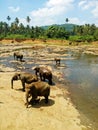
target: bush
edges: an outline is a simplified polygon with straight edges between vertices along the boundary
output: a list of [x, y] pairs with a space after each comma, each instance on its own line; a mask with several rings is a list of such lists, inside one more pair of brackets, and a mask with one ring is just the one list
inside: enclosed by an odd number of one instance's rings
[[8, 35], [4, 38], [9, 39], [25, 39], [27, 38], [23, 35], [17, 34], [10, 34], [12, 35]]

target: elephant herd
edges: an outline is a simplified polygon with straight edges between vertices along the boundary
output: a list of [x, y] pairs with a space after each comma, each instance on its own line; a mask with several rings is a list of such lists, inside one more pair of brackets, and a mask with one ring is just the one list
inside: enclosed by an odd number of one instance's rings
[[[54, 84], [53, 83], [52, 79], [53, 75], [52, 77], [52, 72], [47, 68], [45, 67], [41, 67], [37, 66], [34, 68], [35, 74], [33, 74], [26, 72], [18, 72], [13, 75], [11, 79], [11, 87], [13, 90], [13, 82], [19, 80], [21, 81], [22, 85], [22, 90], [25, 91], [26, 99], [26, 106], [27, 108], [31, 101], [33, 102], [33, 103], [37, 101], [38, 100], [38, 96], [44, 96], [45, 99], [45, 103], [48, 103], [48, 98], [50, 94], [50, 85]], [[23, 59], [23, 55], [18, 52], [15, 52], [14, 55], [14, 59], [17, 60], [19, 59], [21, 62]], [[60, 66], [60, 59], [58, 58], [53, 59], [56, 61], [56, 65], [58, 65], [59, 64]], [[48, 80], [48, 83], [44, 81], [47, 80]], [[31, 99], [29, 102], [29, 98], [31, 97]]]
[[[38, 96], [44, 96], [45, 98], [45, 103], [48, 103], [48, 98], [50, 94], [50, 85], [48, 84], [52, 84], [52, 73], [46, 69], [46, 72], [44, 67], [44, 70], [43, 68], [39, 68], [39, 71], [34, 72], [37, 73], [37, 75], [35, 74], [33, 74], [25, 72], [18, 72], [13, 75], [11, 81], [11, 87], [13, 90], [13, 81], [20, 80], [22, 84], [22, 90], [26, 92], [26, 107], [28, 107], [29, 103], [28, 99], [30, 98], [28, 97], [32, 97], [32, 101], [35, 101], [36, 100]], [[44, 83], [45, 79], [48, 79], [49, 81], [49, 83], [45, 82]], [[40, 80], [38, 79], [38, 72], [40, 76]], [[37, 67], [38, 68], [37, 66], [35, 69], [35, 71]], [[49, 77], [48, 75], [49, 72]]]

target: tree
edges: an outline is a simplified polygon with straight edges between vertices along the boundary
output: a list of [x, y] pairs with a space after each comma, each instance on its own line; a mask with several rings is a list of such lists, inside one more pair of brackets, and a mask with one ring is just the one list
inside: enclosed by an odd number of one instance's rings
[[19, 21], [19, 20], [16, 16], [15, 21], [15, 23], [18, 27]]
[[29, 16], [27, 16], [26, 20], [28, 24], [29, 24], [31, 20]]
[[65, 21], [66, 21], [67, 24], [69, 21], [69, 19], [67, 17]]
[[10, 16], [7, 16], [7, 20], [10, 21], [11, 20]]
[[11, 17], [9, 16], [7, 16], [8, 23], [9, 25], [9, 21], [11, 20]]
[[26, 30], [25, 32], [25, 28], [23, 24], [24, 23], [20, 23], [18, 29], [20, 34], [25, 34]]
[[69, 35], [65, 28], [64, 27], [60, 27], [56, 25], [53, 25], [49, 27], [46, 31], [46, 36], [49, 38], [68, 38], [69, 36]]
[[97, 28], [94, 34], [94, 39], [97, 40], [98, 40], [98, 28]]

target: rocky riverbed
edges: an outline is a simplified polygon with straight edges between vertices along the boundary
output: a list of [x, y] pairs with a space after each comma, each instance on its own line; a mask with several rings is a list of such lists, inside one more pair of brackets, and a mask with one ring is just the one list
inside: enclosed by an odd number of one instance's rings
[[[65, 64], [61, 62], [61, 66], [56, 66], [54, 60], [55, 56], [56, 57], [62, 58], [60, 59], [64, 61], [68, 56], [67, 50], [70, 49], [77, 51], [83, 51], [83, 53], [87, 52], [87, 50], [94, 50], [92, 49], [88, 49], [86, 46], [82, 47], [68, 47], [48, 45], [32, 45], [14, 44], [10, 43], [12, 44], [0, 44], [0, 130], [20, 130], [18, 129], [25, 130], [66, 130], [91, 130], [91, 125], [90, 123], [87, 127], [83, 125], [80, 119], [80, 115], [78, 111], [73, 104], [70, 99], [70, 94], [67, 90], [68, 85], [68, 81], [64, 78], [63, 74], [64, 74], [61, 70], [61, 68], [67, 67], [65, 62]], [[12, 91], [10, 82], [13, 74], [18, 71], [25, 71], [29, 72], [34, 73], [34, 70], [33, 70], [35, 66], [45, 66], [52, 71], [53, 75], [53, 79], [54, 85], [51, 86], [51, 91], [49, 99], [49, 103], [48, 105], [44, 104], [44, 102], [43, 98], [42, 98], [40, 103], [28, 108], [25, 107], [25, 92], [20, 91], [21, 85], [20, 81], [16, 81], [14, 84], [14, 88]], [[13, 56], [14, 55], [12, 54], [17, 51], [21, 52], [24, 55], [23, 62], [18, 61], [14, 60]], [[97, 53], [97, 48], [96, 50], [96, 55]]]

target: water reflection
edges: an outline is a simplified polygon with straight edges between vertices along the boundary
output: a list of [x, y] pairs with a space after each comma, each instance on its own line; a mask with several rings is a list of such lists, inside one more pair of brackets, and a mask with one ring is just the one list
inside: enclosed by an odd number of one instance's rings
[[[71, 85], [69, 87], [69, 91], [71, 91], [71, 97], [73, 102], [80, 112], [81, 113], [86, 115], [87, 119], [89, 119], [91, 121], [92, 127], [91, 130], [93, 130], [92, 129], [97, 130], [98, 126], [98, 57], [96, 56], [83, 54], [79, 53], [74, 53], [73, 51], [73, 55], [72, 55], [72, 51], [70, 56], [76, 57], [75, 58], [75, 59], [70, 60], [66, 60], [67, 67], [68, 65], [67, 71], [69, 70], [70, 73], [67, 76], [66, 74], [67, 79], [71, 81]], [[85, 120], [84, 124], [87, 124], [87, 121]]]

